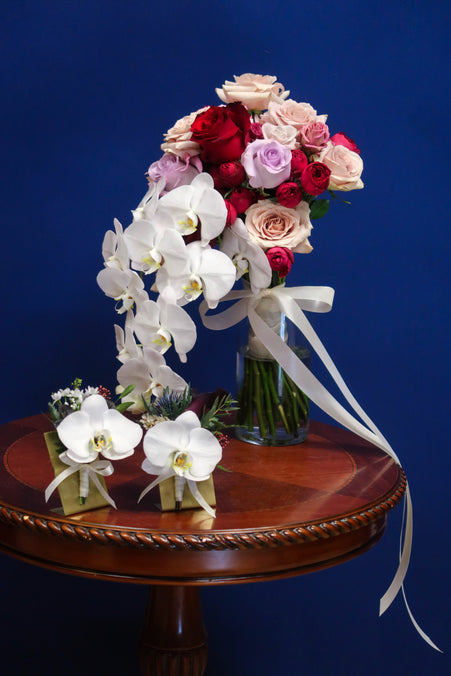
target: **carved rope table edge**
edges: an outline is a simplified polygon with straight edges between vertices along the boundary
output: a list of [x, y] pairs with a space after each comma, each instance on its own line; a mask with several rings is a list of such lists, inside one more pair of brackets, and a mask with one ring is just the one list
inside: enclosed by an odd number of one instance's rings
[[79, 525], [22, 512], [6, 505], [0, 505], [0, 520], [8, 526], [22, 527], [34, 532], [69, 539], [80, 542], [95, 542], [100, 544], [159, 550], [183, 550], [187, 551], [224, 550], [248, 550], [291, 545], [327, 539], [365, 527], [379, 520], [399, 503], [405, 493], [406, 479], [404, 472], [400, 467], [400, 477], [396, 489], [378, 504], [353, 514], [328, 521], [313, 522], [309, 524], [282, 528], [259, 529], [237, 532], [230, 531], [192, 534], [151, 532], [143, 530], [123, 529], [114, 529], [106, 527]]

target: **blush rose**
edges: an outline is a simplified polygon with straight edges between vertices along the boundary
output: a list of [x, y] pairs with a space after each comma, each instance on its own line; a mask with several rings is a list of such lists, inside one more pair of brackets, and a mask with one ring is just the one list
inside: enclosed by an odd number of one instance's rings
[[276, 204], [269, 200], [263, 200], [249, 207], [246, 213], [245, 225], [251, 239], [264, 249], [268, 249], [276, 246], [285, 247], [296, 253], [309, 253], [312, 249], [308, 241], [312, 226], [309, 216], [310, 212], [308, 204], [303, 201], [294, 209], [287, 208]]
[[330, 190], [347, 191], [364, 188], [364, 185], [361, 176], [363, 169], [363, 162], [360, 156], [356, 153], [342, 145], [335, 145], [331, 142], [321, 152], [318, 157], [318, 161], [323, 163], [331, 170], [329, 186]]
[[290, 125], [299, 130], [306, 124], [317, 121], [325, 123], [328, 115], [317, 115], [317, 111], [308, 103], [298, 102], [288, 99], [282, 103], [270, 102], [268, 106], [268, 110], [261, 118], [260, 122], [270, 122], [277, 125]]

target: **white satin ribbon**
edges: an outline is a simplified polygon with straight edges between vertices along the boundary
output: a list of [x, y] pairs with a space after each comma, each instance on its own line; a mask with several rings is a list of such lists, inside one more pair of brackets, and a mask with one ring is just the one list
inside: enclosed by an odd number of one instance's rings
[[63, 481], [76, 472], [80, 472], [80, 485], [79, 496], [85, 498], [89, 496], [89, 477], [91, 479], [101, 495], [112, 507], [117, 508], [115, 502], [108, 494], [103, 487], [97, 475], [105, 477], [111, 475], [114, 471], [113, 464], [109, 461], [98, 460], [88, 463], [77, 463], [72, 460], [63, 453], [60, 457], [61, 461], [69, 466], [54, 478], [55, 479], [49, 484], [45, 490], [45, 500], [48, 501], [53, 492]]
[[[172, 467], [163, 470], [160, 475], [158, 475], [156, 479], [143, 490], [138, 499], [138, 504], [144, 496], [153, 488], [165, 480], [173, 476], [179, 479], [183, 479], [183, 485], [178, 481], [178, 491], [182, 490], [181, 497], [183, 497], [183, 492], [184, 482], [186, 481], [189, 489], [194, 499], [208, 514], [214, 518], [216, 515], [215, 511], [204, 498], [198, 489], [196, 481], [187, 479], [176, 474]], [[176, 495], [176, 501], [181, 495]]]
[[[207, 301], [202, 302], [199, 309], [200, 315], [205, 326], [213, 330], [222, 330], [238, 323], [247, 316], [254, 333], [268, 351], [295, 383], [309, 398], [332, 418], [345, 427], [384, 451], [400, 465], [399, 459], [385, 438], [355, 399], [304, 313], [303, 310], [323, 313], [331, 310], [335, 291], [329, 287], [317, 287], [309, 286], [288, 288], [282, 285], [270, 289], [266, 289], [254, 295], [250, 289], [232, 291], [219, 302], [236, 301], [234, 305], [215, 315], [207, 315], [208, 309]], [[351, 414], [338, 402], [277, 334], [269, 327], [255, 309], [263, 297], [271, 297], [276, 301], [282, 313], [286, 315], [303, 334], [320, 358], [348, 403], [366, 425], [364, 425]], [[399, 565], [393, 581], [380, 601], [380, 616], [389, 608], [401, 588], [405, 599], [403, 584], [410, 560], [412, 541], [413, 522], [412, 502], [408, 483], [406, 489], [405, 518], [401, 532], [400, 555]], [[424, 640], [436, 650], [440, 650], [420, 628], [414, 619], [406, 600], [405, 602], [407, 611], [412, 622]]]

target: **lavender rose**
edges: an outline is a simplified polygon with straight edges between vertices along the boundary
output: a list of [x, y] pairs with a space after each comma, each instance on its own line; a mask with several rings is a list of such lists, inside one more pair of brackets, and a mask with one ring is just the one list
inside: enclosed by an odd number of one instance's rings
[[248, 145], [241, 157], [241, 161], [249, 178], [249, 183], [252, 188], [264, 188], [268, 189], [276, 187], [289, 178], [291, 171], [291, 153], [290, 149], [275, 141], [263, 139], [254, 141]]
[[171, 154], [165, 154], [157, 161], [152, 163], [149, 168], [147, 174], [152, 181], [157, 182], [162, 178], [166, 180], [163, 192], [168, 192], [173, 189], [182, 185], [186, 185], [190, 184], [199, 171], [196, 167], [191, 165], [189, 157], [182, 161], [177, 155]]

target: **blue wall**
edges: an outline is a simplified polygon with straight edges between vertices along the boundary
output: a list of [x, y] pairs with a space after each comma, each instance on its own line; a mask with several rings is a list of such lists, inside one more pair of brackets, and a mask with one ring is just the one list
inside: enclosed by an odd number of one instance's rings
[[[349, 194], [352, 205], [334, 204], [328, 216], [314, 225], [312, 255], [298, 257], [289, 284], [327, 284], [337, 290], [333, 313], [312, 320], [353, 392], [390, 441], [402, 460], [412, 487], [415, 514], [413, 558], [406, 582], [409, 602], [420, 624], [442, 648], [447, 648], [449, 617], [449, 381], [449, 224], [447, 194], [449, 182], [449, 87], [446, 42], [450, 11], [448, 3], [435, 0], [344, 2], [289, 0], [278, 3], [222, 2], [82, 1], [25, 1], [3, 4], [0, 70], [2, 157], [2, 373], [0, 423], [45, 410], [49, 393], [78, 377], [91, 384], [115, 385], [114, 305], [96, 286], [102, 238], [116, 216], [125, 224], [146, 188], [144, 172], [159, 157], [162, 134], [181, 116], [204, 105], [219, 103], [213, 89], [234, 74], [250, 71], [277, 75], [298, 101], [307, 101], [329, 116], [330, 127], [354, 138], [363, 152], [365, 189]], [[449, 659], [426, 646], [412, 628], [400, 599], [378, 620], [378, 600], [388, 586], [396, 564], [401, 509], [397, 509], [379, 546], [357, 560], [318, 574], [273, 583], [206, 589], [203, 597], [212, 650], [207, 676], [286, 674], [448, 674]], [[72, 578], [39, 570], [1, 556], [0, 591], [8, 621], [0, 636], [5, 673], [25, 674], [31, 663], [45, 674], [95, 674], [102, 665], [114, 674], [137, 674], [134, 643], [144, 606], [144, 589]], [[233, 388], [234, 333], [209, 334], [203, 329], [183, 375], [201, 389]], [[82, 634], [99, 645], [111, 643], [85, 666], [70, 645]]]

